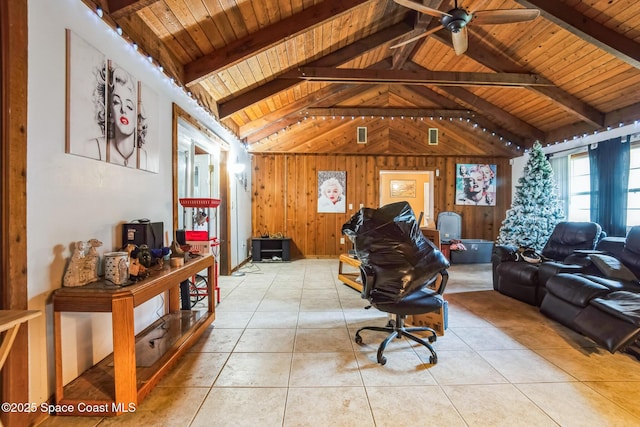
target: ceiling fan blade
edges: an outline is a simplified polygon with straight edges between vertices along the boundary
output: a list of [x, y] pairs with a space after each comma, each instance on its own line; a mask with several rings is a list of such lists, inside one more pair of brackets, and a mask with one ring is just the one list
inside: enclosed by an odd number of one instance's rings
[[456, 33], [452, 33], [452, 41], [454, 49], [456, 55], [462, 55], [467, 50], [468, 46], [468, 39], [467, 28], [463, 27], [460, 31]]
[[482, 10], [474, 12], [471, 23], [479, 25], [494, 24], [503, 24], [529, 21], [534, 19], [540, 15], [540, 11], [537, 9], [497, 9], [493, 10]]
[[410, 43], [414, 41], [428, 36], [444, 28], [444, 26], [440, 25], [438, 26], [418, 35], [391, 46], [390, 45], [390, 49], [394, 49]]
[[439, 10], [428, 7], [414, 1], [408, 0], [393, 0], [398, 4], [405, 7], [415, 10], [421, 13], [433, 16], [440, 18], [443, 16], [452, 16], [447, 13]]

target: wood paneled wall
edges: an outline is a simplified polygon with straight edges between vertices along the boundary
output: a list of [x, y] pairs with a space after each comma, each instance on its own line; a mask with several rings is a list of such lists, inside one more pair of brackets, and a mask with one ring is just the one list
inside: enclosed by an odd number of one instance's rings
[[[511, 166], [508, 158], [371, 155], [295, 154], [254, 154], [252, 160], [252, 235], [256, 236], [266, 233], [279, 233], [292, 238], [292, 258], [317, 257], [335, 257], [351, 248], [348, 238], [345, 244], [340, 244], [341, 227], [361, 206], [377, 208], [379, 203], [379, 170], [401, 170], [440, 171], [434, 182], [434, 215], [444, 211], [453, 211], [462, 215], [462, 238], [495, 240], [507, 210], [511, 204]], [[485, 163], [497, 165], [496, 196], [496, 207], [455, 205], [455, 187], [456, 167], [457, 163]], [[317, 171], [346, 171], [347, 179], [346, 192], [347, 212], [343, 214], [329, 213], [317, 213]], [[348, 210], [348, 204], [353, 204], [353, 210]]]

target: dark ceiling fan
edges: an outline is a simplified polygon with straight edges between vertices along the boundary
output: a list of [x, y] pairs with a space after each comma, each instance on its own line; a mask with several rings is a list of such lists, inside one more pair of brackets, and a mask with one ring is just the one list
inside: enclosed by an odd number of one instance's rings
[[463, 8], [459, 8], [457, 0], [454, 3], [454, 8], [446, 12], [431, 8], [415, 1], [409, 0], [393, 0], [398, 4], [425, 14], [440, 18], [440, 25], [425, 32], [395, 45], [390, 48], [396, 48], [432, 34], [442, 29], [448, 29], [452, 34], [452, 42], [456, 55], [461, 55], [467, 50], [468, 42], [467, 26], [471, 24], [476, 25], [490, 25], [523, 22], [532, 20], [539, 16], [540, 13], [538, 9], [507, 9], [479, 10], [474, 12], [470, 12]]

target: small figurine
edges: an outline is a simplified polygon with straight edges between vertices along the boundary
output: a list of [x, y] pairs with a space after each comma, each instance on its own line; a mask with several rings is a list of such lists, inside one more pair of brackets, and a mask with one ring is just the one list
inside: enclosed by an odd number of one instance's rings
[[99, 280], [98, 273], [99, 256], [96, 249], [97, 248], [102, 246], [102, 242], [97, 239], [93, 238], [87, 242], [89, 246], [88, 252], [85, 256], [85, 264], [86, 276], [89, 283]]
[[[97, 239], [91, 239], [87, 242], [81, 241], [77, 241], [72, 255], [63, 277], [63, 286], [70, 287], [82, 286], [86, 284], [94, 282], [98, 280], [98, 271], [99, 256], [95, 248], [102, 246], [102, 242]], [[88, 245], [89, 249], [88, 253], [84, 253]]]

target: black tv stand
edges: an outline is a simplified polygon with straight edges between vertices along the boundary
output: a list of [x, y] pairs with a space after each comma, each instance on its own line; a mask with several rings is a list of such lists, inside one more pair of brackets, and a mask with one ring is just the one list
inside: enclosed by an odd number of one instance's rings
[[290, 246], [291, 238], [283, 237], [285, 238], [252, 238], [252, 262], [277, 262], [290, 261]]

